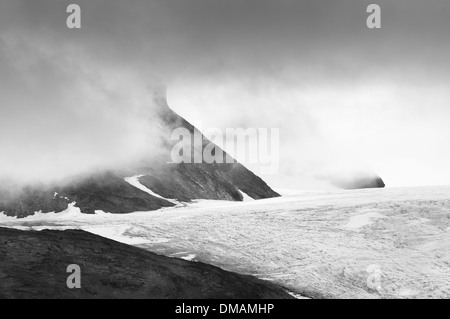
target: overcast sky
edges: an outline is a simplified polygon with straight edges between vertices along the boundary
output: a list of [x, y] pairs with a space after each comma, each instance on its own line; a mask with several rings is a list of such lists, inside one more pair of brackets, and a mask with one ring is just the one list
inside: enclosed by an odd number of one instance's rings
[[[119, 1], [1, 0], [0, 5], [0, 167], [11, 174], [47, 176], [57, 169], [60, 174], [128, 160], [124, 154], [137, 155], [144, 146], [154, 142], [140, 114], [149, 102], [148, 87], [157, 80], [168, 84], [169, 106], [195, 124], [224, 129], [228, 127], [273, 127], [281, 129], [280, 168], [278, 174], [264, 176], [271, 186], [282, 188], [294, 187], [315, 188], [330, 176], [364, 170], [377, 172], [389, 186], [450, 184], [450, 124], [450, 47], [450, 4], [448, 0], [397, 0], [393, 1], [327, 0], [165, 0]], [[81, 30], [69, 30], [66, 26], [66, 6], [75, 2], [81, 6]], [[371, 2], [381, 5], [381, 29], [371, 30], [366, 27], [366, 8]]]

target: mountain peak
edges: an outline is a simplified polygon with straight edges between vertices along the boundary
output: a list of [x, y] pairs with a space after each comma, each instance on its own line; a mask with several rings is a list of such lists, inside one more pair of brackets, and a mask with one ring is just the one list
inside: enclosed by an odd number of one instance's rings
[[[111, 171], [100, 171], [75, 178], [75, 181], [61, 181], [53, 185], [44, 188], [39, 185], [30, 186], [27, 191], [9, 194], [5, 188], [0, 186], [0, 211], [8, 215], [22, 217], [33, 215], [35, 211], [50, 212], [59, 212], [67, 208], [69, 203], [76, 202], [76, 206], [84, 213], [93, 213], [97, 210], [113, 213], [128, 213], [136, 211], [147, 211], [167, 207], [174, 206], [173, 200], [184, 202], [200, 199], [243, 201], [243, 193], [254, 199], [259, 199], [281, 196], [268, 186], [265, 182], [238, 162], [228, 163], [182, 163], [174, 164], [170, 162], [170, 155], [174, 143], [171, 139], [171, 132], [176, 128], [184, 128], [191, 132], [195, 131], [195, 127], [168, 107], [166, 95], [167, 87], [161, 83], [155, 83], [148, 87], [152, 96], [155, 113], [149, 125], [160, 126], [162, 143], [154, 153], [125, 167], [119, 167]], [[131, 176], [136, 177], [139, 187], [128, 182]]]
[[161, 83], [154, 83], [149, 87], [152, 97], [154, 105], [167, 107], [168, 106], [167, 101], [167, 87], [165, 84]]

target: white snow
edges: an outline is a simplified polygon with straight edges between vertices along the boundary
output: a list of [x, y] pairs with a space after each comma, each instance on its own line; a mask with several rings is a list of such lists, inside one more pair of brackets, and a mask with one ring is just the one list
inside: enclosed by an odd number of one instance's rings
[[299, 294], [293, 292], [287, 291], [287, 293], [294, 297], [296, 299], [309, 299], [311, 298], [307, 298]]
[[125, 177], [125, 181], [137, 188], [155, 197], [160, 198], [173, 203], [178, 204], [179, 202], [173, 199], [169, 199], [165, 198], [158, 194], [154, 192], [150, 189], [148, 188], [144, 185], [140, 183], [139, 178], [146, 175], [138, 175], [126, 178]]
[[[310, 292], [326, 297], [345, 298], [450, 298], [450, 187], [428, 187], [424, 188], [394, 188], [345, 191], [311, 192], [286, 197], [244, 202], [197, 201], [192, 204], [148, 212], [140, 212], [122, 215], [101, 213], [95, 215], [71, 214], [41, 214], [23, 219], [0, 217], [0, 225], [25, 229], [32, 227], [36, 229], [51, 228], [58, 229], [79, 228], [170, 256], [189, 256], [196, 255], [195, 260], [212, 264], [225, 269], [268, 279], [287, 288], [295, 294], [306, 295]], [[368, 269], [380, 269], [380, 289], [374, 290], [367, 284], [373, 273], [368, 273]]]
[[377, 212], [369, 212], [367, 213], [361, 214], [351, 217], [348, 222], [345, 226], [345, 228], [353, 230], [356, 230], [365, 226], [369, 225], [373, 223], [375, 219], [384, 217], [383, 215]]
[[92, 233], [100, 235], [114, 240], [131, 245], [149, 244], [154, 243], [150, 240], [144, 237], [137, 236], [133, 236], [133, 228], [126, 225], [120, 226], [122, 227], [104, 225], [106, 226], [97, 225], [89, 226], [79, 227]]
[[42, 211], [35, 212], [34, 215], [31, 215], [24, 218], [19, 219], [15, 217], [9, 216], [3, 215], [5, 214], [0, 214], [0, 224], [17, 221], [19, 222], [46, 221], [51, 221], [52, 219], [56, 219], [60, 221], [67, 220], [71, 221], [75, 218], [82, 218], [88, 215], [82, 214], [79, 208], [75, 206], [77, 203], [73, 202], [68, 204], [68, 208], [60, 213], [51, 212], [47, 213], [42, 213]]
[[255, 200], [246, 193], [241, 190], [239, 190], [239, 191], [243, 197], [243, 201], [252, 201]]
[[196, 258], [196, 254], [188, 254], [190, 255], [182, 256], [181, 259], [182, 259], [190, 261], [194, 260]]

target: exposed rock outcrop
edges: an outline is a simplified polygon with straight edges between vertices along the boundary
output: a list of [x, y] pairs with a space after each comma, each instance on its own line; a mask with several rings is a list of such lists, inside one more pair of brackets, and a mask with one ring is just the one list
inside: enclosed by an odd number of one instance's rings
[[344, 189], [354, 189], [377, 188], [384, 188], [385, 184], [381, 177], [375, 175], [369, 174], [358, 174], [357, 176], [346, 178], [335, 178], [331, 179], [331, 183], [335, 186]]

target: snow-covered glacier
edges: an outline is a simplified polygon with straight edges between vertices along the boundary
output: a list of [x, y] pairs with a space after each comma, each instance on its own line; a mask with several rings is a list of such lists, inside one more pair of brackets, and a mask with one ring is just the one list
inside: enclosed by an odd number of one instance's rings
[[97, 211], [95, 215], [81, 214], [74, 204], [67, 211], [59, 214], [38, 214], [22, 219], [0, 215], [0, 224], [4, 226], [39, 230], [45, 228], [59, 229], [80, 228], [119, 241], [142, 247], [161, 254], [210, 263], [228, 270], [249, 274], [278, 283], [293, 292], [307, 297], [356, 298], [450, 298], [450, 187], [424, 187], [420, 188], [396, 188], [317, 192], [300, 192], [279, 198], [240, 202], [214, 201], [197, 201], [155, 211], [118, 215]]

